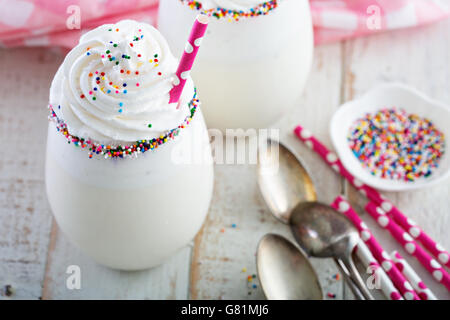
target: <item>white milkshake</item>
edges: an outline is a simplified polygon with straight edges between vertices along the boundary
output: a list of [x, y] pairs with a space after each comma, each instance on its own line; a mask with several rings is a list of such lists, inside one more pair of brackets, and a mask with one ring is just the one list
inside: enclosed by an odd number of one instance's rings
[[[189, 30], [189, 24], [200, 10], [212, 15], [207, 32], [208, 36], [204, 40], [192, 74], [201, 95], [208, 127], [221, 129], [232, 128], [264, 128], [273, 123], [295, 106], [302, 107], [298, 103], [312, 63], [313, 43], [312, 24], [308, 0], [273, 0], [264, 3], [264, 0], [160, 0], [158, 27], [176, 53], [181, 52], [187, 33], [178, 30]], [[231, 14], [216, 8], [230, 9]]]
[[179, 104], [169, 104], [169, 93], [178, 62], [172, 55], [166, 42], [157, 30], [147, 24], [126, 20], [113, 25], [104, 25], [82, 36], [79, 44], [68, 55], [55, 76], [50, 92], [50, 119], [47, 147], [46, 170], [46, 185], [49, 202], [59, 227], [81, 250], [100, 263], [113, 268], [132, 270], [147, 268], [159, 264], [190, 241], [199, 230], [206, 216], [211, 198], [213, 185], [213, 169], [208, 136], [192, 80], [188, 79]]

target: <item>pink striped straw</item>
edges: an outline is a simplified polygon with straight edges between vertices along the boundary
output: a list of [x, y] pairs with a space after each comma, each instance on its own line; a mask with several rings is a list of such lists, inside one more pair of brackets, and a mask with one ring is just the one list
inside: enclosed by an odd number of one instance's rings
[[397, 267], [404, 275], [408, 279], [419, 296], [423, 300], [437, 300], [436, 296], [432, 292], [425, 284], [420, 278], [414, 270], [400, 254], [400, 253], [394, 250], [391, 254], [391, 258], [395, 263]]
[[380, 194], [377, 190], [363, 183], [352, 175], [342, 164], [335, 153], [329, 151], [319, 140], [314, 137], [310, 131], [300, 126], [298, 126], [293, 130], [297, 137], [313, 150], [321, 156], [324, 161], [332, 167], [335, 171], [339, 173], [350, 183], [370, 200], [381, 206], [398, 224], [414, 238], [421, 242], [425, 248], [443, 264], [450, 268], [450, 255], [447, 250], [437, 243], [414, 223], [413, 221], [409, 219], [397, 208]]
[[[334, 201], [331, 206], [348, 217], [359, 231], [361, 239], [366, 243], [375, 258], [383, 268], [402, 295], [407, 300], [421, 300], [413, 289], [411, 285], [397, 268], [387, 252], [385, 251], [372, 234], [367, 226], [359, 217], [347, 201], [339, 195]], [[389, 298], [393, 300], [398, 300], [398, 293], [394, 292], [392, 297]]]
[[187, 42], [182, 56], [180, 60], [179, 65], [175, 74], [175, 78], [173, 82], [173, 87], [170, 92], [170, 98], [169, 103], [177, 103], [179, 100], [186, 82], [188, 78], [194, 62], [196, 56], [207, 28], [209, 20], [208, 16], [203, 14], [199, 14], [196, 19], [193, 25], [189, 38]]
[[410, 235], [406, 232], [393, 220], [385, 213], [383, 209], [372, 202], [369, 202], [364, 209], [376, 220], [381, 227], [387, 229], [396, 240], [404, 247], [407, 252], [413, 256], [432, 274], [433, 278], [446, 287], [450, 292], [450, 276], [445, 269], [422, 248], [416, 243]]

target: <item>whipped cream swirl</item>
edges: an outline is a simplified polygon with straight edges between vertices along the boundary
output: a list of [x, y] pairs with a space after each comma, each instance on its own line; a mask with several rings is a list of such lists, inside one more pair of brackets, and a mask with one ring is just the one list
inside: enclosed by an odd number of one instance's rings
[[72, 49], [55, 75], [50, 91], [50, 103], [58, 117], [66, 122], [70, 134], [87, 139], [92, 139], [102, 143], [125, 142], [156, 138], [168, 131], [178, 127], [190, 114], [189, 105], [194, 93], [193, 81], [188, 78], [179, 104], [169, 104], [169, 94], [178, 62], [171, 53], [166, 41], [155, 28], [147, 24], [129, 20], [125, 20], [113, 25], [103, 25], [83, 35], [76, 47]]
[[198, 0], [202, 5], [205, 10], [207, 10], [220, 7], [220, 8], [239, 11], [240, 10], [244, 10], [246, 11], [255, 7], [267, 1], [268, 0]]

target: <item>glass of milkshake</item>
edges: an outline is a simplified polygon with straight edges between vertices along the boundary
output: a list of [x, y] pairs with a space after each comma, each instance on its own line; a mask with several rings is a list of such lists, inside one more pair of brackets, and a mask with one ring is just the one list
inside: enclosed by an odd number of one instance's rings
[[202, 43], [202, 49], [197, 58], [195, 70], [191, 72], [201, 95], [207, 124], [211, 128], [264, 128], [275, 122], [290, 109], [298, 105], [304, 84], [312, 64], [313, 44], [313, 30], [308, 0], [160, 0], [158, 27], [175, 52], [182, 52], [187, 33], [178, 30], [187, 30], [193, 18], [200, 11], [212, 16], [207, 32], [208, 36]]
[[46, 164], [46, 186], [49, 203], [59, 227], [73, 243], [99, 263], [112, 268], [127, 270], [138, 270], [158, 265], [175, 252], [190, 242], [203, 224], [211, 199], [213, 184], [213, 171], [211, 153], [207, 132], [192, 79], [188, 77], [178, 104], [169, 102], [169, 96], [178, 62], [172, 54], [166, 41], [157, 30], [148, 24], [125, 20], [113, 25], [103, 25], [83, 35], [79, 43], [67, 56], [55, 76], [51, 86], [49, 103], [50, 119], [48, 133]]

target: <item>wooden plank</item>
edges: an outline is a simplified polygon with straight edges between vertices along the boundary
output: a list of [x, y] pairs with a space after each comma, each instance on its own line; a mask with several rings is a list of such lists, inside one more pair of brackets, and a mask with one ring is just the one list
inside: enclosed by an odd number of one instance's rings
[[[0, 160], [0, 293], [5, 293], [4, 286], [11, 284], [15, 292], [10, 298], [15, 299], [38, 299], [41, 295], [42, 286], [51, 222], [51, 218], [44, 189], [44, 167], [47, 120], [48, 89], [50, 85], [51, 77], [63, 58], [43, 49], [28, 49], [4, 50], [0, 51], [0, 69], [5, 80], [0, 87], [0, 144], [4, 151]], [[0, 294], [0, 299], [8, 297]]]
[[[190, 298], [195, 299], [260, 299], [264, 297], [256, 280], [248, 284], [247, 277], [256, 273], [255, 252], [258, 242], [265, 233], [279, 233], [291, 239], [290, 230], [272, 217], [261, 196], [257, 185], [255, 165], [217, 165], [215, 173], [215, 188], [213, 200], [208, 219], [201, 233], [197, 236], [192, 260]], [[306, 164], [312, 171], [320, 200], [330, 203], [341, 191], [341, 179], [335, 175], [292, 135], [292, 131], [296, 124], [301, 123], [329, 145], [327, 122], [340, 101], [341, 63], [341, 50], [339, 44], [320, 47], [316, 49], [314, 66], [302, 99], [297, 108], [272, 127], [281, 129], [279, 138], [303, 157]], [[321, 280], [325, 293], [334, 292], [339, 300], [343, 297], [343, 282], [328, 281], [330, 277], [337, 272], [333, 262], [327, 259], [314, 259], [313, 263], [321, 276]], [[253, 289], [252, 284], [256, 284], [257, 288]]]
[[[345, 44], [344, 76], [345, 84], [345, 101], [359, 96], [377, 84], [393, 81], [398, 81], [415, 87], [434, 98], [450, 104], [450, 94], [449, 89], [450, 70], [448, 63], [450, 56], [450, 19], [440, 23], [424, 27], [387, 33], [365, 38], [356, 39]], [[450, 218], [448, 214], [450, 187], [449, 179], [436, 186], [419, 191], [396, 193], [385, 193], [402, 211], [415, 221], [428, 233], [447, 248], [450, 248], [450, 239], [447, 232], [450, 227]], [[411, 264], [430, 288], [440, 297], [444, 299], [450, 299], [450, 293], [441, 285], [437, 284], [420, 265], [395, 243], [387, 232], [383, 231], [373, 223], [368, 215], [360, 211], [386, 250], [398, 249]], [[349, 187], [350, 200], [362, 208], [366, 202], [365, 198], [355, 192], [353, 188]]]

